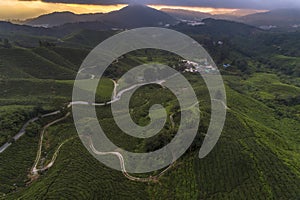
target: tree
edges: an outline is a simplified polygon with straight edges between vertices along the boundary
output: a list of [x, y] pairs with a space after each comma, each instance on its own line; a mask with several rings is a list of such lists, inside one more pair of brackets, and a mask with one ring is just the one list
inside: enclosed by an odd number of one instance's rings
[[40, 129], [41, 128], [39, 124], [35, 123], [31, 123], [26, 129], [26, 135], [31, 136], [29, 137], [33, 137], [35, 136], [39, 133]]

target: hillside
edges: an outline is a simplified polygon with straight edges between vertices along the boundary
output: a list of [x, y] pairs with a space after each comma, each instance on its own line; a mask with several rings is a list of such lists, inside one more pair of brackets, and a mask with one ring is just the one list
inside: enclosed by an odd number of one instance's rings
[[111, 12], [103, 16], [102, 20], [113, 24], [117, 27], [126, 27], [130, 28], [146, 26], [162, 26], [166, 24], [173, 24], [177, 21], [174, 18], [167, 14], [158, 10], [146, 6], [140, 5], [130, 5], [120, 10]]
[[[131, 199], [178, 199], [182, 200], [215, 199], [298, 199], [300, 195], [300, 61], [300, 32], [272, 32], [263, 30], [255, 26], [233, 21], [208, 18], [204, 19], [202, 24], [192, 25], [185, 22], [177, 22], [175, 17], [148, 7], [133, 5], [114, 12], [101, 16], [101, 21], [91, 21], [68, 23], [51, 28], [37, 27], [0, 22], [0, 199]], [[175, 136], [181, 121], [182, 112], [175, 95], [167, 88], [157, 84], [152, 84], [139, 87], [130, 98], [129, 111], [133, 121], [143, 127], [150, 123], [150, 109], [153, 105], [160, 104], [165, 108], [167, 116], [165, 125], [159, 133], [149, 138], [135, 138], [124, 133], [117, 125], [112, 113], [110, 101], [117, 96], [114, 91], [121, 76], [134, 67], [144, 64], [157, 63], [171, 66], [185, 77], [192, 86], [199, 102], [193, 105], [200, 110], [201, 119], [195, 139], [183, 156], [167, 168], [144, 174], [134, 174], [117, 171], [106, 166], [94, 158], [86, 149], [79, 138], [72, 115], [72, 108], [77, 102], [71, 102], [75, 76], [84, 59], [94, 47], [107, 38], [128, 28], [144, 26], [164, 26], [170, 22], [169, 28], [183, 33], [195, 39], [209, 52], [221, 73], [226, 89], [226, 122], [220, 138], [213, 150], [203, 159], [198, 159], [198, 154], [209, 126], [211, 114], [211, 100], [205, 82], [197, 72], [188, 72], [186, 64], [179, 56], [169, 52], [153, 49], [142, 49], [122, 55], [109, 66], [101, 80], [93, 74], [89, 67], [82, 71], [82, 85], [88, 85], [99, 81], [95, 95], [88, 89], [78, 88], [85, 95], [95, 96], [95, 102], [78, 102], [85, 111], [87, 106], [95, 107], [98, 121], [108, 138], [120, 148], [137, 153], [154, 151], [168, 144]], [[120, 158], [110, 154], [105, 156], [114, 159]], [[67, 20], [74, 20], [72, 13]], [[164, 72], [156, 69], [160, 76]], [[85, 122], [88, 130], [89, 118]], [[19, 139], [14, 139], [22, 133]]]
[[209, 37], [228, 38], [233, 36], [235, 37], [240, 36], [244, 36], [242, 37], [253, 35], [253, 36], [259, 34], [263, 32], [262, 30], [256, 27], [237, 22], [230, 21], [217, 19], [208, 18], [201, 21], [204, 23], [193, 27], [185, 23], [181, 23], [173, 27], [176, 29], [176, 30], [193, 35], [208, 35]]
[[[75, 23], [77, 28], [85, 28], [81, 26], [87, 26], [87, 24], [91, 24], [96, 25], [96, 22], [101, 23], [107, 24], [115, 28], [130, 28], [148, 26], [161, 26], [167, 24], [173, 24], [177, 21], [173, 17], [163, 12], [146, 6], [140, 5], [130, 5], [119, 10], [103, 14], [102, 13], [94, 14], [76, 14], [69, 12], [57, 12], [44, 15], [40, 16], [36, 18], [27, 20], [25, 23], [27, 25], [45, 27], [49, 27], [60, 26], [65, 24], [69, 24], [68, 26], [72, 26], [70, 24]], [[83, 23], [85, 22], [92, 22], [90, 23]]]
[[1, 56], [0, 61], [1, 74], [3, 78], [28, 78], [53, 79], [72, 79], [75, 77], [75, 73], [74, 66], [71, 70], [72, 66], [67, 63], [62, 63], [60, 56], [55, 54], [51, 55], [47, 53], [45, 54], [51, 57], [50, 61], [41, 54], [29, 50], [17, 49], [12, 49], [0, 49]]
[[103, 14], [102, 13], [94, 14], [75, 14], [71, 12], [55, 12], [48, 14], [39, 16], [39, 17], [33, 19], [29, 19], [25, 21], [25, 24], [28, 25], [33, 26], [50, 27], [57, 26], [69, 23], [74, 23], [92, 21], [96, 21], [100, 20]]
[[179, 19], [188, 20], [200, 20], [206, 18], [211, 18], [212, 16], [211, 14], [207, 13], [200, 12], [194, 11], [190, 11], [182, 9], [174, 9], [164, 8], [160, 10], [166, 13], [167, 13], [175, 18]]
[[[297, 150], [299, 122], [287, 116], [280, 117], [275, 110], [245, 93], [241, 94], [232, 86], [227, 88], [229, 110], [224, 131], [215, 149], [205, 159], [199, 160], [196, 155], [198, 147], [196, 143], [181, 159], [176, 162], [175, 166], [160, 179], [160, 183], [151, 183], [147, 184], [127, 180], [121, 173], [110, 169], [101, 164], [92, 157], [82, 145], [79, 139], [77, 138], [66, 143], [61, 150], [53, 168], [41, 175], [38, 180], [21, 190], [23, 179], [26, 179], [26, 166], [30, 166], [33, 161], [35, 148], [37, 144], [36, 138], [27, 136], [17, 143], [8, 151], [1, 155], [1, 162], [10, 163], [0, 170], [0, 174], [11, 174], [4, 179], [7, 184], [2, 186], [2, 192], [16, 189], [17, 192], [7, 195], [7, 199], [23, 198], [27, 199], [33, 196], [37, 198], [74, 198], [91, 199], [98, 196], [111, 199], [158, 199], [162, 198], [167, 199], [212, 199], [227, 198], [231, 199], [246, 198], [276, 198], [293, 199], [298, 196], [300, 191], [299, 164], [297, 160], [300, 154]], [[57, 146], [59, 142], [77, 135], [71, 119], [56, 125], [49, 129], [48, 142], [53, 146]], [[266, 78], [274, 84], [280, 84], [273, 81], [275, 76], [269, 76], [257, 74], [245, 81], [238, 78], [227, 76], [223, 77], [230, 84], [245, 85], [254, 84], [260, 93], [274, 92], [265, 88], [260, 88], [259, 81], [266, 81]], [[100, 120], [101, 126], [113, 128], [109, 118]], [[115, 140], [124, 146], [132, 146], [133, 143], [126, 140], [120, 140], [116, 136]], [[26, 155], [28, 162], [20, 164], [20, 160]], [[107, 116], [108, 109], [101, 109], [102, 115]], [[66, 136], [56, 141], [54, 135]], [[33, 148], [27, 148], [25, 152], [19, 150], [28, 145]], [[18, 168], [12, 171], [9, 167], [17, 164]], [[204, 90], [199, 85], [197, 91]], [[157, 93], [151, 98], [155, 98], [161, 93]], [[9, 159], [13, 153], [15, 160]], [[17, 172], [19, 177], [12, 179]], [[118, 192], [112, 192], [116, 187]], [[16, 182], [17, 186], [11, 186]], [[202, 138], [200, 134], [198, 140]]]
[[300, 10], [298, 9], [279, 9], [277, 10], [273, 10], [268, 12], [262, 13], [253, 14], [242, 17], [240, 19], [244, 22], [252, 25], [266, 27], [272, 26], [275, 28], [295, 28], [299, 27], [300, 23]]
[[171, 25], [176, 24], [177, 20], [169, 15], [165, 13], [146, 6], [138, 5], [130, 5], [122, 9], [105, 14], [92, 14], [78, 15], [68, 12], [54, 13], [41, 16], [37, 18], [28, 20], [25, 25], [13, 24], [9, 22], [4, 22], [0, 21], [0, 38], [5, 38], [14, 41], [19, 46], [30, 47], [34, 47], [38, 45], [39, 40], [45, 40], [55, 44], [61, 42], [61, 39], [82, 31], [96, 31], [119, 30], [130, 28], [134, 28], [152, 26], [165, 26], [166, 24]]

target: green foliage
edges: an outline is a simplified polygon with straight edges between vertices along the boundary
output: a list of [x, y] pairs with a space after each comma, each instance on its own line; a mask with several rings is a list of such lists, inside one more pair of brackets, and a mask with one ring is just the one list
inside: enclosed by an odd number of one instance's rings
[[0, 193], [4, 193], [4, 194], [13, 192], [23, 188], [26, 186], [28, 170], [32, 165], [36, 154], [38, 139], [37, 137], [29, 137], [25, 136], [10, 146], [7, 150], [0, 154], [0, 175], [1, 179], [0, 184]]
[[[220, 139], [211, 153], [203, 159], [199, 159], [197, 155], [210, 122], [210, 99], [204, 82], [195, 74], [184, 74], [194, 88], [199, 100], [199, 105], [201, 112], [201, 120], [198, 133], [193, 144], [183, 156], [159, 179], [159, 183], [141, 183], [128, 180], [122, 173], [106, 167], [90, 155], [79, 140], [71, 117], [64, 121], [48, 128], [43, 141], [41, 166], [49, 162], [59, 146], [65, 142], [58, 154], [57, 159], [52, 167], [29, 185], [27, 176], [36, 156], [39, 132], [43, 126], [60, 116], [55, 116], [32, 123], [26, 130], [27, 134], [13, 144], [4, 152], [0, 154], [0, 193], [6, 199], [159, 199], [297, 199], [300, 195], [300, 158], [299, 145], [300, 119], [299, 106], [300, 82], [298, 77], [299, 59], [299, 33], [270, 34], [249, 26], [233, 23], [208, 19], [205, 26], [192, 27], [179, 24], [175, 29], [188, 33], [208, 49], [219, 67], [228, 62], [232, 66], [221, 70], [226, 85], [228, 106], [228, 111], [225, 126]], [[79, 31], [62, 38], [65, 43], [58, 43], [56, 47], [51, 46], [28, 49], [18, 47], [18, 41], [36, 41], [45, 39], [29, 36], [13, 35], [9, 38], [12, 48], [0, 48], [0, 106], [0, 144], [10, 140], [28, 119], [47, 112], [60, 109], [70, 101], [75, 74], [90, 48], [116, 32]], [[167, 143], [174, 137], [180, 121], [180, 108], [174, 95], [165, 88], [151, 85], [137, 89], [130, 102], [130, 115], [137, 124], [145, 125], [149, 123], [149, 108], [155, 104], [162, 104], [166, 109], [168, 115], [167, 122], [163, 130], [155, 136], [147, 139], [137, 139], [123, 133], [114, 122], [109, 105], [96, 108], [99, 121], [108, 138], [121, 148], [135, 152], [154, 151]], [[96, 102], [107, 102], [111, 98], [113, 83], [109, 78], [117, 79], [130, 69], [141, 64], [157, 62], [178, 67], [180, 57], [166, 52], [146, 49], [129, 53], [121, 57], [106, 70], [105, 77], [100, 80], [96, 96]], [[159, 171], [150, 174], [134, 175], [139, 176], [156, 175]], [[171, 114], [175, 124], [174, 128], [170, 119]], [[81, 80], [88, 85], [91, 80]], [[45, 41], [54, 42], [50, 37]], [[223, 45], [218, 45], [217, 41], [222, 41]], [[91, 91], [85, 91], [88, 96]], [[163, 75], [163, 71], [158, 72]]]
[[41, 129], [41, 126], [37, 123], [31, 123], [26, 129], [26, 135], [30, 136], [31, 137], [36, 137], [39, 133]]
[[[1, 57], [0, 60], [1, 66], [0, 64], [0, 69], [3, 75], [12, 78], [25, 78], [32, 77], [44, 79], [48, 79], [52, 78], [59, 79], [72, 79], [75, 75], [75, 71], [69, 69], [64, 67], [57, 64], [52, 60], [48, 60], [34, 53], [30, 50], [17, 48], [13, 48], [11, 49], [0, 49], [0, 53]], [[17, 75], [15, 75], [14, 71], [18, 71]], [[18, 76], [19, 73], [23, 76]]]
[[26, 106], [12, 105], [10, 106], [1, 106], [0, 109], [0, 128], [1, 132], [0, 137], [0, 146], [12, 138], [21, 128], [24, 122], [29, 119], [31, 111], [32, 113], [33, 111], [33, 107], [31, 106]]
[[86, 30], [82, 30], [71, 34], [64, 37], [63, 40], [68, 46], [81, 47], [89, 48], [93, 48], [101, 42], [108, 38], [109, 37], [119, 32], [117, 31], [100, 31]]

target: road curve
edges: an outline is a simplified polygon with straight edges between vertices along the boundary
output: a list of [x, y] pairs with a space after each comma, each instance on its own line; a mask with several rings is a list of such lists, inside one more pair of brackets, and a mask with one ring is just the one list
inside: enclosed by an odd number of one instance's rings
[[[37, 166], [39, 162], [41, 155], [43, 140], [44, 134], [47, 128], [65, 119], [69, 116], [70, 116], [70, 112], [68, 113], [63, 117], [51, 122], [44, 126], [42, 131], [41, 132], [40, 140], [39, 142], [38, 149], [35, 161], [32, 168], [31, 169], [31, 174], [36, 174], [40, 171], [42, 170], [40, 169], [38, 169]], [[53, 165], [52, 163], [51, 167]]]
[[[101, 152], [97, 151], [91, 141], [90, 147], [95, 154], [102, 155], [112, 155], [117, 156], [120, 162], [121, 170], [124, 176], [130, 180], [134, 181], [145, 182], [158, 182], [159, 177], [160, 177], [170, 169], [175, 163], [174, 162], [169, 166], [157, 175], [155, 176], [150, 176], [146, 178], [135, 177], [129, 174], [126, 170], [125, 165], [124, 158], [121, 153], [117, 152]], [[61, 143], [55, 152], [51, 160], [45, 167], [38, 169], [37, 166], [39, 162], [41, 155], [42, 145], [44, 134], [47, 128], [54, 124], [59, 122], [67, 118], [71, 113], [67, 113], [65, 116], [50, 123], [45, 126], [42, 131], [37, 154], [33, 167], [31, 169], [31, 174], [36, 175], [40, 172], [44, 171], [52, 167], [57, 157], [58, 153], [60, 149], [65, 143], [76, 137], [68, 139]], [[67, 106], [68, 108], [74, 105], [87, 105], [102, 106], [113, 103], [121, 99], [122, 95], [127, 92], [137, 87], [149, 84], [158, 84], [162, 85], [166, 80], [160, 80], [149, 83], [142, 83], [136, 84], [122, 90], [117, 93], [117, 89], [118, 85], [116, 81], [112, 80], [114, 84], [114, 88], [112, 98], [112, 100], [106, 103], [91, 103], [83, 101], [78, 101], [70, 102]], [[30, 123], [35, 121], [40, 118], [36, 117], [31, 119], [24, 124], [22, 128], [14, 137], [15, 140], [19, 139], [23, 135], [25, 134], [25, 129]], [[1, 153], [12, 144], [10, 143], [5, 143], [0, 149], [0, 153]], [[40, 116], [45, 117], [55, 115], [61, 112], [56, 110], [55, 112], [50, 113]], [[169, 117], [173, 128], [176, 126], [173, 120], [173, 114]], [[224, 102], [220, 102], [226, 107], [224, 108], [229, 109]], [[216, 99], [212, 100], [220, 101]], [[178, 74], [172, 75], [174, 76]]]

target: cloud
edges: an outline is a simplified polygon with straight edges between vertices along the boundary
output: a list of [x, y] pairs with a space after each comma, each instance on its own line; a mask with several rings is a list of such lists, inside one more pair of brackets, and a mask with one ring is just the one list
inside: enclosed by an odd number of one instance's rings
[[57, 3], [74, 4], [85, 4], [106, 5], [123, 4], [128, 4], [132, 2], [132, 0], [18, 0], [21, 1], [40, 1], [50, 3]]
[[[296, 0], [40, 0], [44, 2], [55, 3], [64, 3], [68, 4], [72, 3], [79, 4], [94, 4], [101, 5], [124, 4], [129, 4], [133, 3], [148, 4], [162, 5], [183, 6], [195, 6], [204, 7], [227, 8], [234, 8], [257, 9], [268, 9], [289, 8], [293, 8], [297, 7], [300, 8], [300, 1]], [[21, 0], [24, 1], [32, 1], [30, 0]]]

